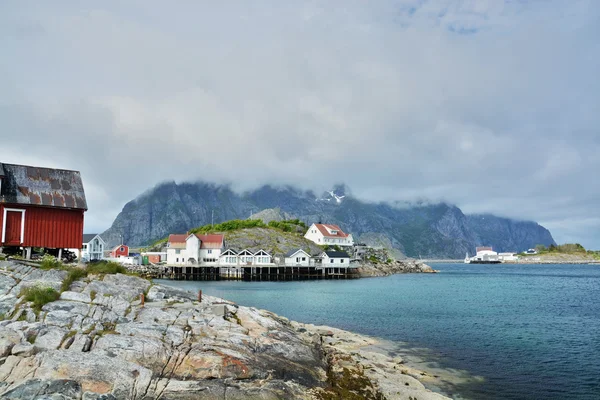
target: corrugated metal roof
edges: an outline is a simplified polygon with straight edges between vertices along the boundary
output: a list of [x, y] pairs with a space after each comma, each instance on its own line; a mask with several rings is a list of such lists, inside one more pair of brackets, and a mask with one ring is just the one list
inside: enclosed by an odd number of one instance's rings
[[78, 171], [65, 170], [0, 163], [0, 171], [4, 174], [2, 186], [2, 193], [0, 193], [0, 202], [5, 203], [46, 206], [51, 207], [87, 210], [87, 204], [81, 177]]

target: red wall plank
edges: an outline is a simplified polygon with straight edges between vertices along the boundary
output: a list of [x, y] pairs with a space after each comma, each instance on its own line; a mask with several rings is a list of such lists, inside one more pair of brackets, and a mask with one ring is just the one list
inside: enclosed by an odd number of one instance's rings
[[3, 208], [25, 209], [25, 230], [23, 246], [28, 247], [69, 248], [80, 248], [82, 244], [84, 214], [82, 210], [75, 210], [39, 207], [20, 205], [11, 205], [5, 204], [0, 206], [0, 230], [2, 226]]

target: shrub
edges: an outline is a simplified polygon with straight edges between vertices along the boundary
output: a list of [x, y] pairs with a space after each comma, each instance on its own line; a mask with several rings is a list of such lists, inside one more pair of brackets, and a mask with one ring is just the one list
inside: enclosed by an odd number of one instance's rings
[[99, 262], [90, 264], [86, 267], [87, 273], [92, 274], [113, 274], [120, 273], [125, 274], [129, 271], [122, 265], [118, 263], [111, 261], [101, 261]]
[[54, 289], [47, 287], [41, 287], [35, 286], [22, 289], [20, 295], [24, 300], [29, 302], [33, 302], [32, 308], [38, 312], [40, 311], [45, 304], [58, 300], [61, 294]]
[[47, 254], [43, 256], [40, 266], [40, 268], [45, 270], [52, 269], [58, 269], [63, 267], [62, 263], [55, 257], [51, 255]]
[[86, 277], [88, 273], [87, 270], [80, 268], [73, 268], [68, 271], [68, 274], [62, 284], [61, 291], [65, 291], [69, 290], [70, 287], [73, 282], [79, 279]]

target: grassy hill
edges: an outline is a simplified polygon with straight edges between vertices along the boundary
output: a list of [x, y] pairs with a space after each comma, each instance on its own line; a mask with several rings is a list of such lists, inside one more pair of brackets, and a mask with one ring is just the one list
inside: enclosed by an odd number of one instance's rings
[[521, 260], [526, 261], [532, 259], [538, 259], [545, 262], [583, 262], [588, 261], [592, 262], [596, 261], [600, 261], [600, 251], [587, 250], [582, 246], [579, 243], [573, 244], [551, 245], [548, 247], [541, 245], [536, 246], [537, 254], [520, 254]]

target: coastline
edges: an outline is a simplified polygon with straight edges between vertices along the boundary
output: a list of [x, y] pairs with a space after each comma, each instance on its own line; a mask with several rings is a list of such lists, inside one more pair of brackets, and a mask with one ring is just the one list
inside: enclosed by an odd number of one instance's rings
[[68, 273], [62, 270], [42, 270], [16, 262], [0, 261], [0, 306], [3, 316], [0, 326], [0, 397], [9, 398], [58, 394], [65, 399], [97, 399], [162, 397], [176, 399], [192, 399], [202, 393], [203, 398], [244, 397], [315, 399], [351, 398], [362, 399], [448, 399], [443, 395], [430, 390], [425, 386], [436, 387], [436, 377], [426, 371], [414, 368], [402, 358], [390, 352], [390, 345], [377, 339], [330, 327], [299, 323], [265, 310], [241, 306], [213, 296], [202, 296], [166, 285], [157, 285], [141, 278], [120, 274], [89, 277], [75, 281], [55, 299], [38, 307], [20, 297], [24, 289], [34, 287], [60, 289]]

